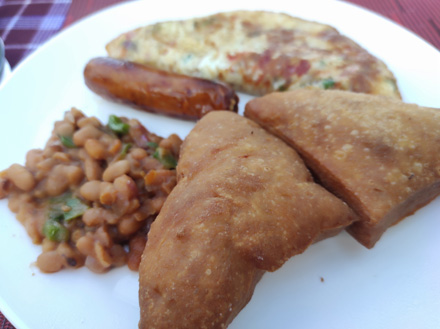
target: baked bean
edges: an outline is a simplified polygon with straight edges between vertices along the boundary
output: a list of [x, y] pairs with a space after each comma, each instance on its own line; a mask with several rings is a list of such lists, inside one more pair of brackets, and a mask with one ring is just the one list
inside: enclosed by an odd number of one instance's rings
[[52, 273], [57, 272], [62, 269], [64, 265], [63, 261], [63, 257], [56, 251], [54, 250], [50, 250], [52, 251], [46, 251], [39, 255], [36, 263], [40, 270], [47, 273]]
[[126, 160], [119, 160], [109, 165], [103, 174], [103, 180], [108, 182], [113, 181], [117, 178], [123, 175], [128, 173], [130, 170], [130, 163]]
[[181, 144], [182, 144], [182, 141], [179, 136], [175, 134], [171, 134], [169, 137], [164, 139], [159, 143], [159, 147], [161, 147], [165, 149], [170, 150], [172, 155], [177, 158], [179, 157]]
[[160, 169], [158, 170], [150, 170], [144, 179], [145, 185], [149, 186], [153, 185], [160, 186], [164, 184], [169, 182], [171, 180], [173, 185], [175, 185], [176, 179], [175, 180], [175, 175], [172, 171], [164, 169]]
[[70, 185], [78, 185], [82, 180], [84, 176], [84, 173], [80, 167], [76, 165], [66, 165], [68, 166], [64, 166], [64, 172]]
[[110, 267], [106, 267], [101, 264], [97, 259], [91, 256], [87, 256], [86, 260], [85, 261], [85, 266], [90, 270], [93, 272], [98, 273], [103, 273], [109, 270]]
[[7, 178], [11, 180], [15, 186], [24, 191], [28, 191], [32, 190], [35, 186], [36, 182], [32, 174], [29, 170], [22, 166], [18, 164], [12, 164], [7, 171]]
[[171, 176], [166, 180], [164, 181], [161, 187], [161, 190], [167, 195], [169, 195], [176, 185], [177, 183], [177, 179], [175, 176]]
[[68, 121], [74, 123], [78, 122], [81, 118], [85, 117], [85, 115], [81, 111], [76, 108], [72, 108], [70, 112], [66, 112], [65, 117]]
[[59, 139], [57, 136], [56, 138], [52, 138], [52, 141], [50, 141], [50, 139], [48, 144], [43, 151], [43, 155], [46, 159], [47, 158], [51, 157], [54, 153], [59, 152], [61, 152], [63, 149], [62, 145], [58, 144]]
[[130, 199], [138, 195], [138, 190], [136, 184], [132, 178], [130, 176], [126, 175], [122, 175], [115, 179], [114, 183], [113, 183], [116, 190], [119, 194], [120, 195], [124, 196], [126, 199]]
[[90, 125], [88, 125], [83, 127], [80, 130], [76, 131], [73, 135], [73, 142], [74, 142], [76, 146], [84, 146], [87, 140], [90, 139], [99, 139], [99, 137], [104, 133], [94, 126]]
[[102, 175], [102, 171], [103, 171], [98, 162], [89, 157], [87, 157], [84, 162], [84, 169], [86, 176], [88, 180], [97, 180], [101, 179]]
[[127, 254], [123, 247], [121, 245], [115, 244], [110, 248], [109, 252], [112, 259], [112, 265], [116, 267], [122, 266], [126, 264], [127, 256]]
[[129, 200], [128, 206], [126, 212], [127, 213], [131, 214], [137, 210], [140, 206], [140, 201], [136, 198], [132, 198], [134, 199]]
[[80, 158], [83, 163], [84, 170], [87, 180], [91, 181], [94, 180], [100, 180], [102, 175], [102, 169], [98, 161], [93, 159], [89, 155], [85, 150], [86, 149], [81, 148], [78, 153], [79, 158]]
[[143, 206], [143, 207], [139, 209], [135, 212], [132, 215], [133, 219], [135, 219], [137, 221], [142, 221], [146, 219], [150, 214], [149, 214], [145, 211], [147, 210], [146, 207]]
[[64, 162], [66, 163], [70, 161], [70, 158], [68, 154], [61, 152], [56, 152], [55, 154], [54, 152], [53, 159], [54, 159], [60, 162]]
[[107, 230], [106, 226], [100, 226], [95, 233], [95, 237], [96, 241], [99, 241], [103, 246], [107, 248], [111, 246], [112, 245], [112, 241], [110, 236]]
[[42, 242], [42, 238], [40, 234], [40, 227], [39, 229], [38, 224], [36, 221], [32, 220], [32, 217], [27, 216], [24, 218], [24, 226], [28, 235], [31, 237], [32, 241], [34, 244], [38, 244]]
[[76, 244], [79, 239], [84, 236], [85, 232], [84, 229], [80, 228], [72, 230], [72, 233], [70, 237], [70, 241], [74, 244]]
[[109, 147], [108, 151], [109, 155], [114, 156], [119, 153], [122, 147], [122, 142], [118, 139], [116, 139], [109, 143]]
[[130, 153], [133, 158], [137, 160], [140, 160], [148, 156], [148, 155], [147, 151], [141, 148], [135, 147], [137, 148], [132, 149]]
[[77, 120], [77, 126], [80, 128], [82, 128], [86, 126], [93, 126], [99, 128], [101, 125], [100, 121], [95, 117], [82, 117]]
[[39, 163], [44, 160], [43, 153], [43, 151], [39, 149], [35, 149], [29, 151], [26, 156], [26, 167], [32, 171], [37, 171]]
[[139, 268], [140, 263], [142, 254], [146, 244], [146, 238], [142, 235], [137, 235], [129, 241], [129, 250], [127, 262], [128, 267], [132, 270], [137, 271]]
[[40, 180], [44, 178], [47, 174], [57, 163], [57, 161], [55, 159], [51, 158], [43, 158], [45, 159], [39, 162], [38, 162], [36, 166], [39, 172], [37, 173], [36, 178]]
[[149, 172], [150, 170], [154, 170], [163, 168], [163, 165], [156, 159], [151, 157], [147, 157], [141, 160], [141, 165], [142, 169], [146, 172]]
[[75, 126], [71, 122], [65, 121], [60, 121], [54, 124], [54, 132], [59, 136], [72, 136], [75, 130]]
[[76, 243], [76, 248], [83, 254], [87, 256], [93, 256], [94, 254], [94, 239], [89, 235], [85, 235], [78, 239], [78, 241]]
[[59, 254], [63, 257], [63, 263], [64, 267], [71, 267], [75, 268], [80, 267], [84, 265], [85, 257], [75, 249], [69, 244], [67, 242], [63, 242], [58, 245], [56, 252]]
[[130, 137], [133, 141], [136, 146], [143, 148], [147, 147], [149, 142], [159, 143], [162, 138], [159, 137], [153, 134], [146, 129], [139, 121], [135, 119], [132, 119], [128, 121], [128, 123], [130, 128], [128, 133]]
[[124, 216], [120, 221], [118, 225], [118, 229], [121, 234], [124, 235], [128, 236], [136, 232], [141, 227], [143, 223], [138, 221], [132, 216]]
[[90, 201], [98, 201], [100, 197], [101, 189], [101, 182], [97, 180], [93, 180], [85, 183], [81, 186], [79, 191], [82, 197], [87, 200]]
[[115, 225], [119, 222], [120, 218], [118, 215], [118, 214], [111, 210], [106, 209], [105, 222], [110, 225]]
[[10, 206], [12, 206], [16, 209], [14, 209], [17, 214], [16, 215], [17, 220], [25, 226], [25, 222], [30, 216], [31, 215], [30, 210], [31, 209], [27, 204], [21, 203], [23, 201], [19, 200], [22, 198], [13, 198], [15, 197], [11, 198], [11, 199], [16, 202], [10, 203]]
[[116, 139], [113, 135], [107, 134], [102, 134], [99, 139], [99, 142], [108, 148], [109, 148], [111, 144], [118, 141], [121, 142], [121, 140], [117, 138]]
[[100, 225], [104, 223], [106, 219], [106, 215], [108, 214], [108, 210], [107, 212], [106, 209], [100, 208], [88, 208], [84, 213], [82, 217], [83, 222], [88, 226], [96, 226]]
[[11, 188], [11, 186], [10, 182], [7, 178], [3, 177], [0, 177], [0, 199], [2, 199], [8, 196], [10, 192]]
[[48, 238], [44, 238], [42, 242], [42, 248], [43, 252], [52, 251], [56, 249], [58, 244], [57, 243], [57, 242], [49, 240]]
[[69, 181], [67, 177], [66, 172], [65, 165], [58, 164], [49, 173], [47, 178], [45, 188], [49, 196], [56, 196], [61, 194], [65, 192], [69, 187]]
[[158, 214], [162, 207], [162, 206], [166, 199], [166, 196], [157, 196], [155, 197], [145, 201], [141, 207], [143, 214], [144, 212], [147, 217], [149, 216]]
[[94, 247], [96, 258], [102, 267], [107, 268], [111, 266], [112, 265], [112, 261], [111, 257], [103, 245], [98, 241], [96, 241]]
[[150, 204], [152, 208], [154, 214], [158, 214], [160, 211], [166, 199], [166, 196], [157, 196], [159, 197], [152, 198]]
[[82, 180], [84, 173], [83, 175], [82, 169], [77, 166], [73, 165], [65, 165], [59, 164], [54, 167], [49, 173], [47, 178], [45, 187], [48, 195], [52, 196], [56, 196], [61, 194], [67, 190], [71, 185], [76, 185]]
[[115, 188], [112, 183], [108, 182], [102, 182], [100, 183], [99, 200], [100, 202], [105, 205], [111, 205], [115, 203], [117, 198], [117, 192]]
[[18, 213], [20, 209], [21, 206], [25, 203], [26, 203], [26, 200], [22, 200], [23, 198], [23, 196], [22, 195], [12, 194], [13, 195], [9, 195], [8, 203], [8, 207], [12, 212], [17, 214], [17, 220], [18, 220], [22, 223], [23, 223], [18, 217]]
[[93, 159], [100, 160], [104, 159], [107, 155], [105, 146], [95, 139], [88, 139], [85, 143], [84, 147], [87, 152]]

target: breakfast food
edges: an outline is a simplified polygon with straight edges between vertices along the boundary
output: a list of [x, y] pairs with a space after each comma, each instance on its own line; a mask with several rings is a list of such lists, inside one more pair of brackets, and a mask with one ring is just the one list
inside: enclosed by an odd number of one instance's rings
[[0, 198], [8, 197], [10, 209], [17, 214], [17, 218], [23, 225], [35, 244], [42, 244], [43, 251], [35, 263], [44, 272], [55, 272], [65, 268], [76, 268], [84, 265], [94, 272], [104, 272], [113, 267], [127, 264], [130, 269], [137, 270], [146, 241], [146, 235], [166, 198], [176, 183], [175, 168], [181, 142], [177, 135], [171, 135], [165, 139], [149, 132], [139, 121], [110, 116], [108, 125], [104, 125], [94, 117], [87, 117], [77, 109], [66, 112], [63, 120], [56, 122], [51, 136], [44, 149], [34, 149], [27, 153], [25, 166], [14, 164], [0, 173]]
[[207, 113], [214, 110], [229, 110], [237, 112], [238, 98], [234, 91], [228, 86], [204, 79], [196, 78], [163, 71], [143, 65], [110, 58], [99, 57], [89, 61], [84, 70], [85, 83], [91, 90], [102, 96], [127, 104], [135, 106], [146, 111], [195, 120], [200, 118]]
[[139, 269], [140, 281], [139, 293], [141, 313], [140, 328], [225, 328], [251, 298], [255, 285], [264, 272], [276, 270], [291, 257], [302, 252], [311, 244], [325, 237], [334, 235], [352, 222], [356, 218], [346, 204], [314, 182], [309, 172], [296, 152], [279, 139], [269, 134], [252, 121], [229, 111], [215, 111], [209, 113], [200, 120], [184, 141], [177, 169], [178, 183], [169, 196], [156, 220], [152, 225]]
[[286, 93], [275, 93], [250, 101], [246, 106], [245, 115], [282, 139], [295, 148], [325, 187], [343, 199], [359, 215], [360, 219], [347, 229], [360, 243], [369, 248], [373, 247], [387, 228], [414, 212], [437, 196], [440, 192], [440, 110], [405, 103], [385, 97], [360, 94], [344, 91], [298, 90]]
[[330, 26], [293, 17], [286, 14], [260, 11], [234, 11], [185, 20], [155, 23], [123, 34], [108, 43], [106, 48], [110, 57], [132, 61], [156, 67], [167, 71], [225, 82], [237, 90], [256, 95], [261, 95], [274, 91], [281, 91], [302, 88], [339, 89], [365, 93], [389, 95], [396, 98], [400, 97], [395, 78], [383, 62]]

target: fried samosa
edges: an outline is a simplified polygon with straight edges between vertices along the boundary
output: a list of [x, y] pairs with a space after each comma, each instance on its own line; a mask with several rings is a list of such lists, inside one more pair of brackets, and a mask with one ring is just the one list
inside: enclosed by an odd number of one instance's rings
[[255, 286], [265, 271], [274, 271], [291, 257], [302, 252], [312, 243], [328, 236], [336, 234], [357, 218], [345, 203], [314, 182], [311, 175], [296, 152], [279, 139], [269, 134], [252, 121], [232, 112], [218, 111], [208, 114], [198, 122], [183, 143], [177, 169], [178, 183], [167, 199], [159, 215], [151, 227], [139, 270], [140, 280], [139, 294], [141, 311], [140, 328], [225, 328], [248, 302], [252, 296]]
[[341, 91], [304, 90], [276, 93], [250, 101], [246, 106], [245, 115], [295, 148], [311, 170], [326, 188], [341, 198], [359, 215], [360, 219], [348, 228], [348, 232], [362, 244], [368, 248], [372, 248], [387, 228], [414, 212], [437, 196], [440, 192], [440, 110], [405, 103], [391, 98]]

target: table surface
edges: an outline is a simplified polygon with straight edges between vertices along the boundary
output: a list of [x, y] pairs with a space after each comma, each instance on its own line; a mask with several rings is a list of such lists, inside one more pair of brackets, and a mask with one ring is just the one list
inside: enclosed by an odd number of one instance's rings
[[[61, 0], [43, 1], [39, 0], [23, 1], [0, 0], [0, 37], [5, 41], [6, 49], [6, 57], [12, 69], [32, 51], [56, 33], [80, 19], [92, 13], [117, 3], [126, 2], [122, 0]], [[416, 34], [438, 49], [440, 50], [440, 0], [346, 0], [346, 1], [370, 10], [388, 18]], [[3, 27], [9, 25], [9, 21], [4, 21], [10, 18], [12, 20], [11, 12], [6, 10], [12, 8], [10, 6], [21, 2], [35, 6], [34, 10], [42, 16], [52, 14], [46, 9], [49, 3], [57, 3], [61, 8], [62, 15], [57, 15], [57, 20], [62, 19], [62, 21], [57, 21], [53, 29], [48, 32], [41, 40], [33, 40], [31, 45], [24, 44], [29, 38], [26, 34], [31, 32], [23, 28], [16, 33], [10, 33]], [[14, 329], [14, 326], [0, 313], [0, 329]], [[17, 51], [17, 49], [22, 49], [28, 46], [30, 50], [26, 51]], [[21, 42], [19, 47], [13, 45]], [[36, 31], [31, 31], [34, 35]]]

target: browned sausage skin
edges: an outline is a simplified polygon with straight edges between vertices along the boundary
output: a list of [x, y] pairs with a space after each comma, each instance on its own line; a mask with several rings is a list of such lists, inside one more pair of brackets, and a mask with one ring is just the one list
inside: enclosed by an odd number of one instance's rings
[[191, 77], [172, 73], [135, 63], [106, 57], [100, 57], [89, 60], [84, 70], [85, 83], [91, 90], [100, 95], [111, 100], [134, 106], [143, 110], [191, 120], [197, 120], [207, 113], [214, 110], [228, 110], [237, 112], [238, 97], [230, 87], [209, 80]]

